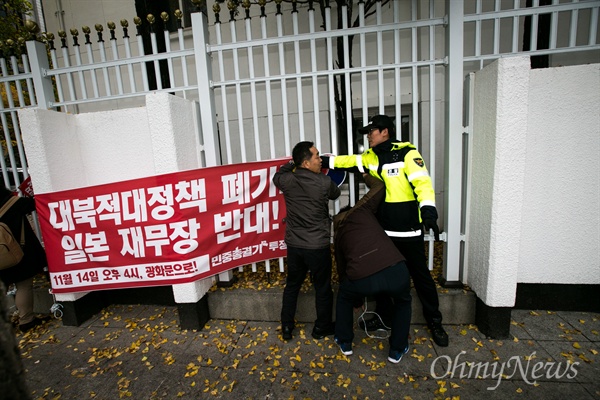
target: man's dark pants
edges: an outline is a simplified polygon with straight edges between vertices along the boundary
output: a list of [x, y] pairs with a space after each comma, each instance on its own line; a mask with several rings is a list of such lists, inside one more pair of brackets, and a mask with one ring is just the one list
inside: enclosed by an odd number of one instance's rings
[[335, 337], [339, 343], [351, 343], [354, 337], [353, 328], [353, 305], [359, 303], [366, 296], [381, 294], [393, 299], [392, 311], [393, 321], [391, 325], [392, 331], [389, 339], [390, 349], [400, 351], [404, 350], [408, 344], [408, 338], [411, 316], [410, 276], [406, 265], [403, 261], [365, 278], [352, 281], [347, 279], [340, 283], [337, 299]]
[[[393, 242], [406, 259], [406, 263], [416, 291], [423, 308], [423, 315], [428, 325], [434, 322], [442, 323], [442, 315], [439, 309], [439, 300], [436, 286], [427, 265], [423, 238], [421, 236], [420, 240], [412, 241], [407, 241], [393, 240]], [[376, 312], [381, 316], [383, 321], [387, 324], [391, 319], [392, 302], [390, 298], [386, 296], [375, 296], [376, 304]]]
[[309, 270], [310, 270], [312, 281], [315, 291], [315, 302], [317, 318], [315, 322], [316, 327], [327, 330], [331, 328], [332, 321], [333, 293], [331, 285], [331, 275], [332, 265], [331, 252], [329, 247], [322, 249], [304, 249], [288, 246], [287, 253], [287, 274], [286, 285], [284, 289], [281, 314], [281, 319], [282, 327], [287, 326], [294, 328], [295, 324], [295, 316], [299, 292]]

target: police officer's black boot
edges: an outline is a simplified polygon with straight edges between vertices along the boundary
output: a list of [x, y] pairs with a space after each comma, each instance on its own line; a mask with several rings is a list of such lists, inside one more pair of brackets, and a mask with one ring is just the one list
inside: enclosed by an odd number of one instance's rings
[[449, 346], [449, 340], [448, 336], [443, 327], [440, 319], [434, 319], [427, 324], [431, 332], [432, 337], [434, 341], [438, 346], [445, 347]]

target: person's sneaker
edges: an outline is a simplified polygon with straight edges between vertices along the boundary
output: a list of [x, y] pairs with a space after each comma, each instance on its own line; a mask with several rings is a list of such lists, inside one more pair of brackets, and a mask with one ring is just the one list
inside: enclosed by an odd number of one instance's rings
[[429, 324], [429, 328], [433, 339], [436, 344], [441, 347], [447, 347], [449, 344], [449, 340], [448, 336], [443, 327], [441, 323], [437, 322]]
[[386, 330], [391, 330], [391, 328], [384, 324], [379, 318], [375, 317], [370, 319], [365, 322], [363, 318], [359, 322], [359, 327], [363, 330], [365, 330], [365, 325], [367, 331]]
[[293, 333], [293, 328], [289, 326], [283, 326], [282, 329], [282, 336], [283, 340], [288, 341], [292, 339], [293, 338], [292, 331]]
[[403, 356], [403, 355], [407, 353], [409, 349], [409, 348], [408, 344], [405, 349], [401, 351], [390, 349], [388, 356], [388, 361], [392, 362], [392, 363], [396, 364], [400, 362]]
[[352, 343], [340, 343], [336, 337], [335, 341], [338, 345], [343, 355], [344, 355], [348, 356], [353, 354], [352, 347]]
[[313, 338], [318, 340], [323, 338], [327, 336], [333, 335], [335, 331], [334, 328], [334, 324], [330, 324], [332, 325], [328, 328], [320, 328], [316, 326], [313, 329], [311, 334]]

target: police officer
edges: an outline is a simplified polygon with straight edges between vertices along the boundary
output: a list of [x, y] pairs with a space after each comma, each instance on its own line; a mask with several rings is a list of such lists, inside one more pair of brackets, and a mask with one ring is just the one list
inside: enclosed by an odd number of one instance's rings
[[[434, 342], [440, 346], [448, 346], [448, 336], [442, 325], [442, 316], [439, 310], [439, 301], [435, 283], [427, 266], [424, 245], [424, 230], [432, 229], [436, 240], [439, 240], [438, 216], [435, 204], [435, 193], [422, 156], [413, 144], [394, 140], [395, 136], [394, 124], [391, 118], [385, 115], [377, 115], [372, 117], [368, 124], [357, 131], [362, 134], [367, 134], [369, 149], [360, 155], [322, 157], [324, 168], [343, 169], [357, 168], [361, 173], [367, 173], [382, 180], [386, 187], [386, 196], [377, 213], [378, 220], [390, 238], [404, 256], [418, 296], [423, 306], [423, 314], [431, 331]], [[376, 296], [378, 314], [389, 321], [389, 312], [392, 308], [390, 298]], [[367, 329], [371, 330], [380, 328], [378, 319], [367, 320]]]

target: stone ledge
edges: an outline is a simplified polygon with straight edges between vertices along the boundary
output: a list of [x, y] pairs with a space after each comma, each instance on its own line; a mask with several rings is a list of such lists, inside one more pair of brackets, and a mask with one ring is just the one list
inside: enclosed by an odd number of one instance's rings
[[[208, 301], [211, 318], [222, 319], [234, 319], [264, 321], [279, 321], [280, 316], [282, 293], [282, 288], [274, 288], [262, 291], [239, 288], [234, 290], [219, 290], [209, 293]], [[440, 309], [445, 324], [475, 324], [476, 297], [473, 292], [460, 289], [445, 289], [439, 294], [440, 302]], [[297, 322], [313, 322], [316, 318], [314, 302], [314, 292], [311, 288], [308, 292], [300, 293], [296, 316]], [[412, 323], [419, 324], [425, 324], [421, 309], [421, 305], [414, 289], [412, 289]], [[368, 302], [368, 310], [375, 310], [375, 302]]]
[[[281, 301], [283, 289], [278, 287], [264, 290], [258, 290], [242, 288], [219, 290], [208, 292], [208, 305], [210, 318], [217, 319], [235, 319], [253, 321], [279, 321], [280, 317]], [[472, 291], [460, 289], [445, 289], [439, 293], [440, 309], [445, 324], [475, 324], [476, 296]], [[308, 292], [300, 293], [296, 317], [298, 322], [313, 322], [316, 318], [314, 303], [314, 292], [311, 288]], [[48, 289], [36, 288], [34, 292], [34, 312], [42, 314], [49, 314], [54, 301]], [[412, 291], [412, 324], [426, 324], [422, 314], [420, 302], [413, 288]], [[14, 311], [14, 296], [8, 296], [7, 303], [10, 312]], [[375, 310], [375, 303], [370, 301], [367, 305], [369, 310]], [[143, 304], [149, 304], [146, 300]]]

